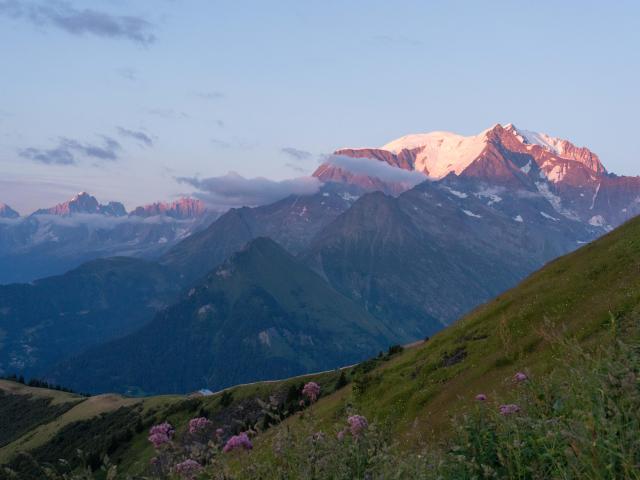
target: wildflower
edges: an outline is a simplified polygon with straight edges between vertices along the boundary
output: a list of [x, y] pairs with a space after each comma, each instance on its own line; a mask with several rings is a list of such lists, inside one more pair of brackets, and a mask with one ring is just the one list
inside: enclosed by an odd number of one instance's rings
[[518, 383], [520, 383], [525, 381], [529, 378], [528, 377], [524, 372], [517, 372], [514, 376], [514, 381]]
[[505, 416], [510, 415], [516, 413], [520, 411], [520, 407], [518, 405], [514, 404], [506, 404], [500, 406], [500, 414], [501, 414]]
[[485, 394], [479, 393], [481, 394], [476, 395], [475, 400], [481, 402], [483, 402], [487, 400], [487, 396]]
[[249, 438], [245, 432], [233, 436], [228, 440], [223, 449], [223, 452], [227, 453], [237, 449], [252, 450], [253, 446]]
[[368, 428], [368, 423], [365, 417], [360, 415], [354, 415], [348, 417], [348, 421], [350, 428], [351, 434], [355, 437], [359, 436], [364, 430]]
[[148, 440], [153, 444], [156, 449], [163, 445], [170, 442], [175, 432], [173, 426], [167, 422], [153, 426], [150, 430]]
[[346, 432], [347, 431], [343, 429], [337, 433], [337, 439], [340, 441], [342, 441], [344, 438]]
[[324, 432], [320, 431], [315, 433], [314, 432], [312, 439], [316, 442], [324, 440], [325, 436]]
[[312, 403], [316, 401], [320, 393], [320, 387], [317, 383], [313, 382], [309, 382], [304, 385], [302, 392]]
[[189, 423], [189, 432], [192, 434], [198, 433], [198, 432], [203, 430], [210, 425], [211, 425], [211, 421], [204, 417], [198, 417], [190, 420]]
[[182, 477], [182, 478], [191, 480], [202, 470], [202, 466], [197, 462], [191, 459], [188, 459], [184, 461], [175, 465], [173, 469], [175, 473]]
[[224, 430], [221, 428], [216, 429], [216, 433], [215, 431], [217, 437], [222, 437], [224, 433]]

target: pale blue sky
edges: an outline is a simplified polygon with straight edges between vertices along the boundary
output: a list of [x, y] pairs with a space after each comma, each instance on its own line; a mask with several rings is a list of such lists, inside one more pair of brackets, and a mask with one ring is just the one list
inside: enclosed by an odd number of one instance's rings
[[[500, 122], [567, 138], [598, 153], [609, 170], [621, 174], [640, 174], [640, 155], [636, 120], [640, 105], [640, 7], [637, 2], [541, 1], [327, 1], [319, 2], [292, 1], [118, 0], [88, 1], [0, 0], [0, 199], [24, 213], [61, 200], [77, 190], [89, 190], [101, 200], [122, 200], [128, 207], [189, 192], [188, 185], [176, 183], [174, 177], [216, 177], [233, 170], [245, 176], [282, 179], [310, 173], [317, 164], [316, 157], [344, 146], [378, 146], [404, 134], [441, 129], [471, 135]], [[314, 154], [297, 156], [282, 152], [287, 147]]]

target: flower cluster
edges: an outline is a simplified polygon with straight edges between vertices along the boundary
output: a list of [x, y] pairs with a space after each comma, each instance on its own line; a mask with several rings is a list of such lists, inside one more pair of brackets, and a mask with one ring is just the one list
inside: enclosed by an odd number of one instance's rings
[[227, 453], [237, 449], [250, 450], [253, 448], [252, 443], [248, 436], [245, 432], [233, 436], [228, 440], [223, 449], [223, 452]]
[[506, 405], [501, 405], [499, 408], [501, 416], [502, 415], [507, 416], [516, 413], [520, 411], [520, 407], [518, 405], [514, 404], [504, 404]]
[[368, 428], [368, 423], [367, 419], [363, 416], [359, 415], [353, 415], [348, 417], [348, 421], [351, 434], [355, 437], [358, 437], [362, 432]]
[[320, 387], [317, 383], [313, 382], [309, 382], [304, 385], [302, 392], [312, 403], [316, 401], [320, 394]]
[[186, 460], [177, 464], [173, 467], [173, 471], [182, 478], [190, 480], [196, 477], [197, 474], [201, 471], [203, 467], [196, 461], [191, 459]]
[[525, 381], [529, 378], [528, 377], [524, 372], [517, 372], [513, 377], [515, 382], [520, 383]]
[[189, 433], [194, 434], [198, 433], [210, 426], [212, 422], [204, 417], [199, 417], [189, 420]]
[[156, 449], [170, 442], [175, 432], [175, 430], [172, 425], [165, 421], [164, 423], [153, 426], [150, 430], [148, 439], [153, 445]]

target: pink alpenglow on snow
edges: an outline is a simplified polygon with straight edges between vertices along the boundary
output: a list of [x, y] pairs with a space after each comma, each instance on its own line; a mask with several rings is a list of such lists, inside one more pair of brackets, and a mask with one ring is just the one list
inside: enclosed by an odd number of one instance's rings
[[487, 400], [487, 396], [486, 395], [481, 393], [481, 394], [476, 395], [475, 400], [481, 402], [483, 402]]
[[252, 443], [246, 433], [242, 432], [243, 433], [233, 436], [228, 440], [223, 449], [223, 452], [227, 453], [239, 449], [250, 451], [253, 447]]
[[525, 381], [529, 378], [528, 377], [524, 372], [517, 372], [514, 376], [514, 381], [517, 381], [515, 382], [520, 383]]
[[506, 416], [514, 414], [520, 411], [520, 407], [518, 405], [514, 404], [504, 404], [506, 405], [501, 405], [499, 409], [500, 410], [500, 414]]
[[211, 421], [204, 417], [198, 417], [190, 420], [189, 423], [189, 433], [193, 434], [197, 433], [205, 429], [211, 425]]
[[154, 446], [156, 448], [162, 447], [161, 446], [170, 442], [175, 432], [175, 430], [172, 425], [167, 422], [153, 426], [150, 430], [150, 433], [148, 439]]
[[351, 433], [355, 438], [362, 434], [364, 430], [368, 429], [368, 423], [365, 417], [360, 415], [353, 415], [348, 417], [348, 421], [350, 428]]
[[320, 394], [320, 387], [317, 383], [313, 382], [309, 382], [304, 385], [302, 392], [312, 403], [315, 402]]
[[203, 468], [199, 463], [191, 459], [186, 460], [177, 464], [173, 468], [174, 472], [184, 479], [190, 480], [194, 479], [197, 475]]

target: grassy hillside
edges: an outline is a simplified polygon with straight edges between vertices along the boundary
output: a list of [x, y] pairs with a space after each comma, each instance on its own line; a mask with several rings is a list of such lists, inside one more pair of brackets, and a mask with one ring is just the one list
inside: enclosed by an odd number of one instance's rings
[[[254, 384], [235, 388], [229, 401], [220, 394], [196, 400], [182, 397], [158, 397], [143, 399], [133, 406], [142, 425], [112, 449], [112, 458], [121, 465], [120, 472], [142, 472], [154, 453], [146, 440], [148, 426], [167, 419], [183, 433], [188, 419], [204, 413], [227, 433], [259, 428], [252, 453], [223, 455], [214, 461], [214, 472], [236, 478], [300, 478], [303, 463], [317, 453], [322, 460], [308, 478], [327, 478], [322, 464], [336, 463], [343, 470], [333, 478], [364, 478], [367, 470], [377, 463], [393, 470], [387, 478], [431, 478], [424, 466], [463, 465], [466, 458], [486, 454], [487, 445], [507, 446], [493, 456], [505, 464], [511, 478], [546, 478], [532, 466], [551, 450], [536, 450], [527, 443], [533, 432], [553, 432], [585, 427], [585, 433], [565, 445], [557, 439], [552, 461], [569, 455], [578, 459], [576, 469], [590, 468], [593, 473], [562, 478], [637, 478], [629, 468], [629, 458], [638, 460], [637, 441], [640, 400], [640, 367], [638, 347], [640, 324], [640, 219], [636, 219], [601, 239], [546, 266], [517, 287], [481, 307], [426, 342], [393, 355], [373, 359], [347, 371], [348, 384], [341, 389], [337, 372], [280, 382]], [[350, 414], [364, 415], [375, 428], [366, 440], [344, 443], [337, 449], [304, 435], [309, 432], [324, 432], [331, 440]], [[473, 417], [477, 407], [476, 394], [488, 396], [487, 412], [502, 404], [521, 404], [527, 414], [507, 424], [508, 417]], [[312, 379], [320, 384], [323, 396], [310, 408], [295, 412], [301, 384]], [[265, 430], [264, 405], [254, 399], [272, 397], [279, 412], [289, 409], [294, 414]], [[431, 463], [414, 453], [421, 452], [425, 445], [446, 452]], [[452, 458], [448, 438], [464, 438], [454, 463], [442, 459]], [[531, 387], [514, 387], [513, 375], [520, 370], [531, 379]], [[613, 460], [597, 457], [601, 452], [619, 452], [615, 449], [628, 449]], [[520, 445], [516, 467], [509, 463], [510, 447]], [[465, 475], [456, 473], [443, 478], [491, 478], [491, 474]], [[282, 444], [307, 452], [281, 456]], [[395, 464], [414, 458], [420, 475], [407, 473], [411, 463]], [[376, 452], [373, 464], [362, 464], [372, 453]], [[472, 437], [476, 432], [489, 432], [490, 437]], [[451, 424], [456, 416], [462, 433]], [[587, 458], [594, 458], [594, 465], [586, 465]], [[534, 439], [546, 442], [544, 433]]]

